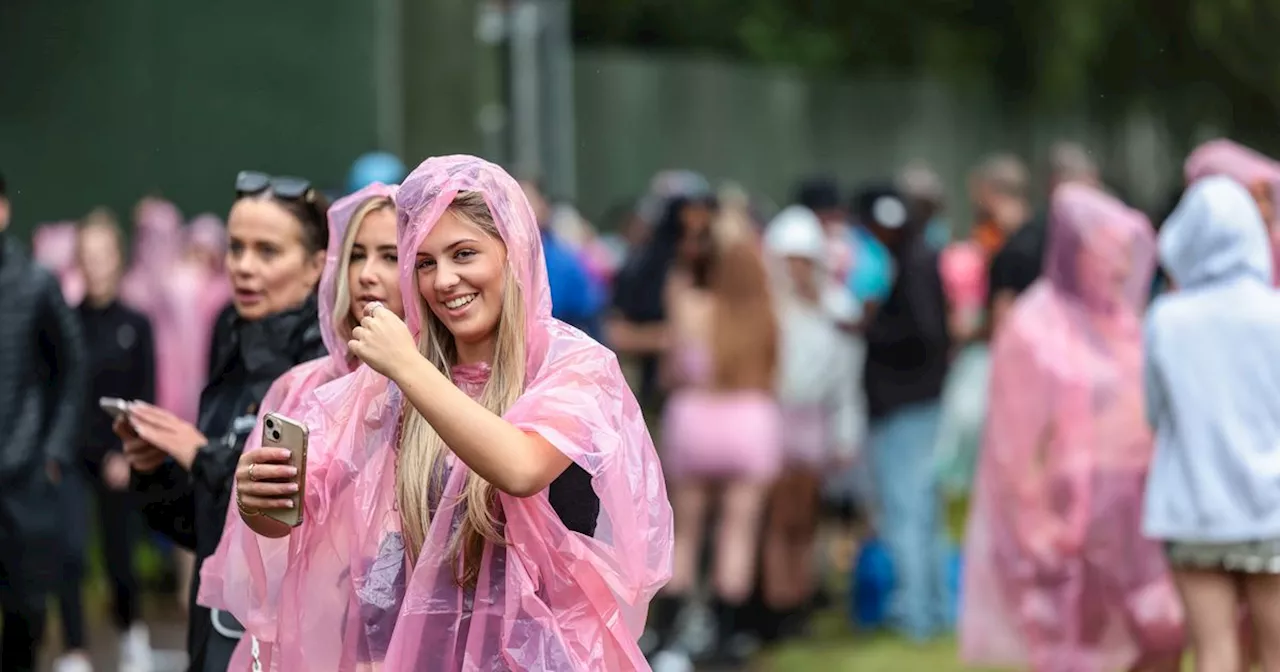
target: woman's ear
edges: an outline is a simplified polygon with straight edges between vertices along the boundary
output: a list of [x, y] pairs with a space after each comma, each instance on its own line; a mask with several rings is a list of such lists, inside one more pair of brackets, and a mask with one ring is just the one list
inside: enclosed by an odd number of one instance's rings
[[305, 270], [308, 278], [312, 285], [318, 285], [319, 280], [325, 264], [327, 254], [327, 250], [318, 250], [309, 256]]

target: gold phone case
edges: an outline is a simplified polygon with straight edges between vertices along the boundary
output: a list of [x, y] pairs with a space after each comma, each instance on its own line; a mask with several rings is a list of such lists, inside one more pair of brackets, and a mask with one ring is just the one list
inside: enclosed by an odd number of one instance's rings
[[309, 431], [306, 426], [301, 423], [276, 413], [270, 413], [265, 416], [262, 429], [262, 446], [270, 448], [285, 448], [291, 451], [290, 464], [297, 469], [298, 492], [291, 497], [294, 504], [293, 508], [284, 510], [270, 510], [262, 512], [268, 517], [294, 527], [299, 526], [303, 521], [303, 504], [306, 487], [306, 473], [307, 451]]

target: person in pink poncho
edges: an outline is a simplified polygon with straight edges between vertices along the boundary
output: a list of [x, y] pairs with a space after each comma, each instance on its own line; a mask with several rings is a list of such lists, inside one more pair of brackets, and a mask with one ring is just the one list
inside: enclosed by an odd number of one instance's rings
[[[395, 186], [374, 183], [333, 203], [328, 212], [329, 235], [326, 262], [320, 279], [318, 304], [321, 334], [330, 355], [300, 364], [276, 380], [262, 401], [259, 422], [268, 411], [293, 416], [316, 388], [353, 371], [358, 363], [346, 345], [368, 304], [378, 301], [397, 314], [402, 314], [396, 251]], [[203, 564], [198, 604], [239, 616], [261, 639], [273, 640], [275, 613], [256, 611], [263, 599], [252, 588], [263, 585], [278, 586], [284, 574], [288, 544], [255, 534], [236, 510], [229, 510], [224, 531], [215, 554]], [[238, 491], [238, 509], [251, 513], [279, 496], [279, 483], [255, 482]], [[231, 660], [231, 669], [248, 669], [253, 659], [269, 668], [268, 650], [250, 637], [241, 639]], [[254, 516], [252, 524], [275, 537], [285, 536], [289, 529], [269, 519]], [[253, 432], [246, 443], [246, 451], [261, 448], [261, 433]], [[269, 474], [265, 466], [254, 475]]]
[[[1190, 185], [1202, 178], [1214, 175], [1224, 175], [1236, 181], [1247, 189], [1253, 197], [1266, 226], [1274, 265], [1280, 265], [1280, 186], [1280, 163], [1251, 149], [1227, 139], [1217, 139], [1202, 144], [1189, 155], [1184, 165], [1185, 183]], [[1280, 274], [1273, 278], [1273, 285], [1280, 286]]]
[[75, 222], [60, 222], [39, 225], [32, 236], [32, 252], [35, 260], [55, 274], [59, 280], [66, 303], [70, 306], [78, 306], [83, 299], [85, 292], [85, 279], [76, 264], [77, 226]]
[[[301, 417], [312, 432], [303, 525], [288, 532], [288, 565], [278, 592], [256, 580], [251, 589], [264, 597], [262, 611], [276, 613], [271, 652], [273, 670], [613, 670], [648, 669], [637, 644], [649, 601], [671, 572], [672, 520], [661, 469], [640, 411], [612, 352], [553, 317], [538, 227], [519, 185], [500, 168], [471, 156], [429, 158], [407, 177], [396, 198], [404, 321], [382, 305], [372, 305], [348, 345], [366, 366], [317, 390]], [[236, 487], [248, 488], [251, 467], [264, 479], [278, 457], [262, 449], [244, 453]], [[250, 634], [259, 634], [258, 621], [247, 613]]]
[[1049, 671], [1096, 672], [1131, 669], [1177, 670], [1182, 642], [1182, 613], [1160, 545], [1142, 536], [1141, 523], [1144, 482], [1153, 451], [1153, 440], [1144, 418], [1140, 313], [1145, 305], [1155, 262], [1154, 233], [1147, 219], [1098, 189], [1080, 184], [1065, 184], [1052, 194], [1045, 273], [1015, 304], [993, 344], [989, 410], [968, 527], [960, 628], [961, 656], [969, 664]]

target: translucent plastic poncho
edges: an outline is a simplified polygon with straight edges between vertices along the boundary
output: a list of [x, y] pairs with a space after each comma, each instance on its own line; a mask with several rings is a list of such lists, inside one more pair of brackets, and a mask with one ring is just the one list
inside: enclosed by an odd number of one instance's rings
[[[271, 539], [257, 535], [244, 524], [235, 506], [229, 508], [218, 550], [203, 564], [198, 604], [229, 612], [261, 639], [273, 640], [281, 584], [287, 567], [289, 539]], [[375, 183], [335, 202], [328, 211], [329, 234], [326, 260], [319, 285], [318, 306], [321, 334], [329, 355], [294, 367], [274, 382], [260, 405], [259, 422], [266, 413], [274, 412], [299, 420], [305, 402], [309, 401], [317, 388], [351, 372], [354, 368], [346, 340], [337, 331], [334, 310], [345, 239], [353, 215], [367, 200], [378, 197], [394, 197], [396, 187]], [[237, 649], [230, 669], [247, 669], [250, 654], [249, 637]], [[246, 441], [245, 451], [261, 448], [261, 433], [254, 430]], [[314, 462], [321, 459], [322, 446], [310, 445], [307, 458]]]
[[32, 250], [35, 261], [49, 270], [58, 278], [65, 302], [71, 306], [76, 306], [83, 300], [85, 292], [85, 281], [78, 267], [76, 256], [78, 244], [78, 230], [75, 222], [57, 222], [38, 226], [32, 236]]
[[[1201, 144], [1189, 155], [1184, 165], [1185, 182], [1189, 185], [1204, 177], [1215, 175], [1227, 176], [1254, 192], [1256, 197], [1259, 191], [1270, 198], [1272, 210], [1266, 223], [1273, 264], [1280, 267], [1280, 163], [1251, 149], [1226, 139], [1218, 139]], [[1277, 275], [1272, 284], [1280, 285], [1280, 275]]]
[[[309, 466], [304, 525], [291, 534], [288, 569], [279, 596], [271, 667], [282, 670], [617, 670], [648, 669], [637, 645], [650, 599], [671, 575], [672, 521], [660, 466], [639, 408], [611, 352], [551, 316], [550, 297], [538, 230], [520, 187], [500, 168], [471, 156], [429, 158], [407, 178], [398, 195], [399, 248], [408, 327], [416, 334], [421, 328], [414, 261], [421, 242], [460, 190], [482, 192], [508, 250], [508, 263], [525, 299], [527, 367], [525, 392], [503, 417], [522, 430], [539, 434], [590, 474], [601, 508], [593, 538], [567, 530], [552, 508], [546, 491], [527, 498], [498, 494], [506, 543], [486, 546], [475, 589], [458, 588], [448, 548], [464, 502], [459, 498], [467, 467], [453, 459], [416, 566], [407, 569], [394, 490], [398, 426], [403, 402], [399, 389], [366, 367], [319, 389], [306, 417], [315, 456]], [[488, 378], [484, 367], [454, 367], [450, 374], [461, 389], [476, 396]]]
[[152, 326], [155, 344], [156, 374], [156, 404], [193, 424], [197, 420], [199, 395], [207, 375], [207, 368], [199, 369], [199, 363], [207, 360], [210, 344], [208, 339], [197, 343], [196, 335], [208, 332], [194, 328], [203, 288], [177, 272], [182, 252], [182, 215], [173, 204], [162, 200], [149, 198], [142, 201], [136, 209], [136, 225], [131, 265], [121, 284], [121, 301], [147, 316]]
[[[215, 215], [206, 213], [193, 218], [188, 225], [185, 248], [189, 259], [183, 264], [201, 288], [196, 307], [196, 323], [193, 327], [193, 341], [198, 344], [211, 342], [217, 319], [229, 303], [232, 295], [231, 284], [224, 262], [228, 246], [228, 233], [222, 219]], [[203, 348], [204, 354], [199, 359], [200, 384], [204, 374], [208, 369], [208, 348]], [[207, 259], [192, 259], [191, 254], [198, 252], [205, 254]]]
[[123, 302], [153, 319], [153, 326], [159, 338], [160, 325], [155, 324], [155, 313], [161, 311], [162, 295], [170, 269], [179, 261], [182, 245], [182, 216], [178, 209], [170, 202], [158, 199], [147, 198], [136, 207], [134, 241], [130, 267], [122, 280], [121, 289], [121, 298]]
[[1181, 611], [1159, 545], [1141, 536], [1143, 486], [1154, 444], [1143, 413], [1140, 311], [1145, 304], [1155, 259], [1154, 234], [1146, 218], [1092, 187], [1068, 184], [1053, 193], [1045, 275], [1019, 299], [992, 347], [990, 404], [967, 533], [961, 624], [961, 654], [967, 663], [1051, 670], [1121, 670], [1156, 652], [1176, 654], [1181, 645]]

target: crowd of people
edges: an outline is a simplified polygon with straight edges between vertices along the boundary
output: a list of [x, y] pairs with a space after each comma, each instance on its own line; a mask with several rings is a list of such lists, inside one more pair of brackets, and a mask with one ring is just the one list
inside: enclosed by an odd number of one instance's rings
[[[111, 582], [121, 671], [154, 670], [132, 553], [145, 528], [195, 557], [186, 600], [190, 670], [690, 670], [700, 663], [743, 665], [761, 650], [806, 635], [814, 613], [838, 601], [828, 576], [849, 577], [855, 600], [873, 593], [858, 568], [878, 548], [891, 566], [886, 624], [910, 642], [929, 642], [956, 628], [966, 663], [1048, 670], [1175, 670], [1188, 649], [1202, 672], [1235, 672], [1251, 662], [1280, 671], [1280, 545], [1278, 359], [1269, 358], [1280, 331], [1275, 265], [1280, 249], [1280, 163], [1226, 140], [1203, 144], [1185, 162], [1185, 190], [1169, 213], [1141, 214], [1109, 191], [1086, 150], [1066, 142], [1053, 148], [1042, 207], [1023, 161], [1004, 154], [984, 160], [970, 175], [972, 223], [945, 201], [942, 181], [923, 164], [847, 191], [832, 177], [809, 177], [777, 212], [732, 184], [717, 188], [694, 171], [663, 171], [602, 235], [569, 205], [475, 156], [431, 157], [409, 172], [381, 154], [382, 179], [355, 179], [334, 203], [308, 179], [241, 171], [226, 219], [204, 214], [185, 224], [177, 206], [152, 196], [135, 208], [129, 258], [125, 230], [108, 210], [36, 229], [30, 258], [8, 232], [10, 200], [0, 191], [0, 399], [17, 411], [0, 417], [0, 656], [4, 670], [34, 670], [51, 594], [64, 624], [58, 672], [90, 670], [80, 596], [93, 508]], [[305, 461], [267, 437], [269, 418], [307, 428]], [[968, 509], [963, 535], [949, 534], [946, 511], [957, 500]]]

